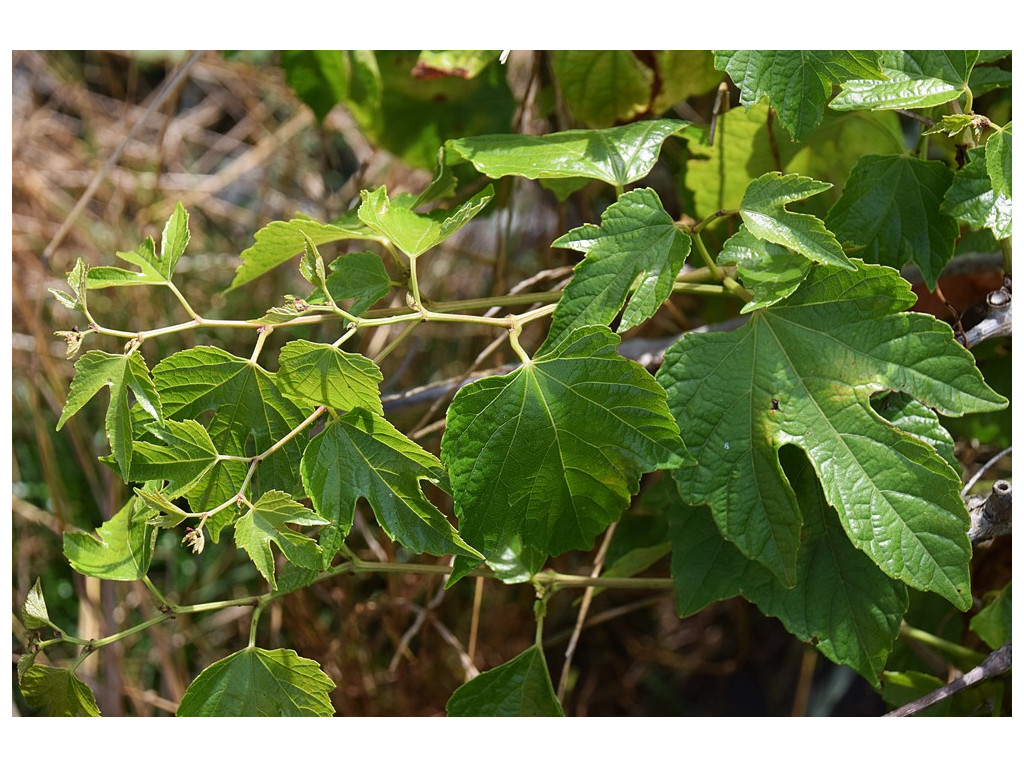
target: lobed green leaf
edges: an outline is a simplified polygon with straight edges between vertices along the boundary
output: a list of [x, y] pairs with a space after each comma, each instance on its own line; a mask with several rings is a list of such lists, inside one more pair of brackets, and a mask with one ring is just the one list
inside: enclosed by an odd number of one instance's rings
[[294, 340], [286, 344], [280, 353], [277, 380], [281, 393], [297, 405], [315, 408], [322, 405], [344, 411], [363, 408], [382, 414], [379, 389], [383, 376], [376, 364], [362, 355], [344, 352], [331, 345], [301, 340]]
[[63, 551], [71, 566], [80, 573], [106, 580], [121, 581], [133, 581], [139, 579], [147, 573], [151, 561], [157, 531], [147, 524], [137, 505], [136, 499], [132, 498], [110, 519], [92, 534], [67, 532], [63, 534]]
[[319, 569], [322, 560], [320, 548], [314, 540], [289, 528], [287, 524], [314, 526], [325, 525], [329, 522], [292, 499], [288, 494], [273, 489], [263, 494], [248, 511], [236, 520], [234, 537], [236, 545], [245, 551], [272, 588], [276, 589], [274, 557], [270, 546], [272, 541], [288, 560], [308, 569]]
[[956, 173], [942, 203], [941, 210], [973, 228], [990, 230], [997, 239], [1004, 239], [1012, 236], [1012, 202], [1010, 197], [995, 192], [990, 174], [986, 145], [968, 150], [968, 163]]
[[68, 670], [33, 664], [21, 676], [20, 687], [26, 701], [30, 706], [40, 709], [43, 715], [49, 717], [99, 717], [101, 713], [94, 695], [89, 687]]
[[523, 717], [564, 716], [562, 708], [555, 694], [542, 649], [535, 644], [511, 660], [484, 672], [456, 689], [447, 703], [446, 710], [449, 717]]

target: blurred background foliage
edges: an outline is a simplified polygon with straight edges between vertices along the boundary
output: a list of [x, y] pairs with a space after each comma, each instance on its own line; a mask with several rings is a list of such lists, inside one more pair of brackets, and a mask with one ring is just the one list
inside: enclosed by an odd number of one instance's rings
[[[150, 595], [140, 584], [103, 582], [74, 573], [61, 554], [61, 533], [95, 528], [120, 508], [130, 492], [96, 457], [107, 453], [98, 400], [55, 433], [74, 367], [55, 333], [81, 321], [49, 296], [78, 258], [104, 266], [160, 228], [178, 200], [189, 210], [192, 237], [175, 281], [200, 313], [213, 317], [251, 318], [306, 288], [292, 262], [233, 292], [224, 292], [258, 228], [301, 212], [326, 222], [349, 210], [365, 187], [418, 193], [430, 182], [444, 139], [493, 132], [544, 133], [576, 127], [601, 127], [668, 114], [708, 126], [722, 78], [709, 51], [613, 51], [501, 52], [53, 52], [13, 52], [13, 631], [16, 661], [23, 633], [17, 612], [38, 577], [53, 621], [83, 637], [106, 636], [151, 614]], [[565, 712], [576, 715], [698, 715], [881, 714], [887, 705], [864, 681], [808, 649], [742, 599], [727, 600], [680, 621], [669, 592], [610, 590], [597, 594], [572, 667]], [[317, 662], [338, 686], [331, 696], [339, 715], [439, 715], [464, 676], [463, 650], [481, 670], [510, 659], [533, 641], [533, 588], [464, 582], [445, 594], [439, 577], [404, 575], [339, 576], [272, 603], [260, 628], [263, 647], [288, 647]], [[771, 169], [808, 174], [837, 185], [811, 205], [831, 206], [855, 160], [864, 153], [900, 151], [918, 129], [890, 113], [829, 113], [805, 143], [792, 144], [763, 107], [726, 113], [713, 148], [693, 138], [669, 142], [649, 179], [671, 215], [699, 218], [734, 201], [751, 179]], [[559, 287], [569, 277], [573, 255], [549, 244], [574, 225], [596, 221], [614, 193], [596, 183], [559, 196], [535, 182], [501, 179], [492, 208], [421, 262], [423, 292], [437, 301]], [[247, 643], [249, 608], [184, 617], [104, 648], [78, 668], [106, 715], [172, 714], [191, 679], [203, 668]], [[505, 344], [489, 352], [493, 331], [426, 325], [383, 363], [385, 397], [508, 362]], [[195, 557], [165, 533], [149, 575], [162, 591], [184, 604], [244, 596], [266, 588], [247, 558], [224, 540]], [[166, 291], [138, 289], [90, 293], [90, 306], [113, 327], [145, 329], [180, 321], [180, 307]], [[680, 296], [635, 334], [664, 337], [737, 314], [738, 301]], [[967, 473], [1009, 444], [1010, 409], [951, 424]], [[387, 414], [394, 423], [436, 454], [449, 394], [426, 399], [396, 398]], [[253, 344], [249, 336], [212, 329], [152, 339], [144, 350], [149, 366], [185, 345], [211, 343], [247, 357]], [[567, 590], [551, 599], [545, 633], [548, 664], [557, 680], [580, 595]], [[655, 505], [638, 502], [624, 519], [608, 561], [645, 547], [645, 537], [664, 524]], [[1010, 536], [975, 554], [975, 594], [1004, 586], [1010, 579]], [[911, 613], [968, 647], [983, 647], [949, 605], [917, 596]], [[966, 315], [999, 281], [994, 269], [941, 283], [956, 315]], [[368, 517], [360, 515], [349, 545], [366, 559], [406, 560]], [[1010, 396], [1009, 341], [979, 349], [981, 367], [992, 387]], [[944, 679], [944, 662], [899, 641], [894, 660]], [[372, 357], [394, 339], [390, 325], [358, 337], [359, 351]], [[588, 572], [594, 553], [568, 553], [554, 564], [562, 571]], [[646, 575], [668, 576], [668, 556], [651, 551]], [[288, 338], [317, 335], [316, 327], [268, 342], [268, 360]], [[1009, 111], [1000, 92], [978, 111]], [[33, 714], [14, 685], [15, 712]], [[993, 243], [974, 238], [971, 250], [998, 252]], [[946, 305], [925, 305], [943, 319], [955, 319]], [[345, 243], [324, 247], [325, 258], [348, 249]], [[1008, 458], [990, 477], [1008, 476]], [[711, 233], [712, 246], [732, 233]]]

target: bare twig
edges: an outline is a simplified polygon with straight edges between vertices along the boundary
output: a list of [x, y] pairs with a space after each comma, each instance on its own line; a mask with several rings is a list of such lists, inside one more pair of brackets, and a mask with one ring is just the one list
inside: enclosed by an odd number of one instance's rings
[[971, 520], [969, 537], [972, 544], [978, 544], [1012, 532], [1012, 486], [1007, 480], [999, 480], [994, 483], [991, 494], [987, 497], [972, 496], [967, 499]]
[[979, 665], [964, 675], [912, 702], [884, 715], [886, 717], [905, 717], [914, 715], [934, 704], [944, 700], [961, 691], [984, 680], [1001, 674], [1010, 670], [1012, 666], [1012, 643], [1008, 643], [997, 650], [993, 652]]
[[961, 497], [966, 499], [970, 491], [987, 471], [1006, 455], [1012, 452], [1012, 446], [1009, 446], [998, 453], [986, 462], [965, 484], [961, 493]]

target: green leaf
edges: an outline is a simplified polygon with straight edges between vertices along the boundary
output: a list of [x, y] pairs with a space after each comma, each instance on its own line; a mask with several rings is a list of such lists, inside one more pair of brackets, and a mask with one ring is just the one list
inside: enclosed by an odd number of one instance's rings
[[654, 97], [655, 72], [630, 51], [618, 50], [595, 50], [573, 51], [559, 50], [552, 54], [551, 66], [563, 99], [577, 121], [593, 128], [601, 128], [625, 122], [647, 111]]
[[572, 130], [538, 136], [516, 135], [489, 135], [451, 140], [446, 146], [455, 154], [472, 163], [478, 171], [492, 178], [514, 175], [534, 179], [597, 179], [619, 187], [635, 182], [647, 176], [657, 161], [663, 143], [668, 137], [682, 133], [691, 124], [685, 121], [664, 119], [638, 122], [606, 129]]
[[842, 196], [826, 217], [826, 225], [845, 246], [858, 248], [856, 255], [866, 261], [898, 268], [911, 261], [918, 265], [930, 290], [934, 290], [940, 273], [952, 256], [959, 233], [959, 226], [954, 218], [940, 211], [941, 203], [954, 175], [942, 162], [897, 155], [870, 155], [861, 158], [852, 172]]
[[26, 629], [32, 630], [52, 626], [41, 587], [41, 582], [38, 577], [26, 598], [21, 610], [21, 619]]
[[523, 572], [547, 557], [571, 549], [585, 549], [626, 508], [643, 472], [676, 466], [688, 460], [665, 404], [663, 391], [642, 367], [617, 355], [618, 336], [603, 327], [584, 327], [571, 332], [559, 345], [510, 374], [483, 378], [460, 389], [450, 407], [440, 456], [449, 469], [461, 533], [465, 541], [485, 554], [491, 567], [521, 579], [529, 576]]
[[106, 580], [121, 581], [133, 581], [139, 579], [147, 573], [152, 557], [154, 544], [157, 531], [146, 523], [136, 505], [136, 501], [133, 497], [109, 520], [93, 533], [63, 533], [63, 551], [71, 566], [80, 573]]
[[87, 296], [89, 268], [82, 259], [78, 258], [73, 269], [67, 273], [67, 280], [71, 289], [73, 296], [59, 290], [51, 288], [50, 292], [62, 305], [71, 310], [86, 313], [87, 309]]
[[889, 267], [860, 265], [856, 273], [817, 265], [797, 292], [771, 308], [755, 312], [748, 323], [733, 333], [689, 334], [670, 348], [658, 375], [697, 467], [677, 469], [675, 476], [685, 502], [709, 505], [721, 531], [745, 556], [761, 563], [786, 584], [794, 584], [803, 514], [776, 455], [783, 444], [797, 445], [808, 455], [854, 546], [868, 554], [886, 574], [920, 590], [933, 590], [960, 607], [969, 607], [967, 514], [959, 495], [960, 477], [932, 447], [883, 421], [870, 407], [870, 397], [880, 390], [902, 391], [946, 414], [998, 410], [1007, 402], [985, 385], [969, 353], [953, 340], [950, 327], [929, 316], [904, 312], [917, 300], [907, 284]]
[[796, 141], [801, 141], [820, 123], [827, 99], [831, 96], [833, 85], [858, 77], [881, 77], [878, 52], [864, 51], [715, 51], [715, 67], [726, 72], [740, 89], [740, 101], [748, 109], [766, 96], [778, 114], [780, 122]]
[[909, 51], [886, 51], [883, 56], [883, 64], [910, 74], [936, 77], [951, 83], [966, 85], [975, 63], [979, 60], [980, 50], [953, 50], [949, 51], [937, 50], [911, 50]]
[[1010, 198], [993, 190], [989, 169], [986, 145], [968, 150], [968, 163], [956, 173], [943, 201], [942, 210], [968, 226], [979, 229], [988, 228], [997, 239], [1004, 239], [1012, 236], [1012, 202]]
[[299, 265], [300, 273], [305, 280], [310, 283], [322, 293], [327, 291], [326, 284], [326, 272], [323, 260], [315, 244], [303, 231], [304, 251]]
[[895, 427], [933, 446], [939, 454], [952, 468], [959, 470], [960, 465], [955, 456], [954, 449], [954, 441], [933, 410], [909, 396], [898, 392], [876, 393], [871, 400], [873, 410]]
[[535, 644], [508, 662], [484, 672], [461, 686], [453, 693], [446, 706], [447, 715], [451, 717], [519, 717], [564, 716], [562, 708], [555, 694], [542, 649]]
[[425, 214], [414, 213], [399, 197], [394, 200], [389, 199], [386, 188], [382, 186], [373, 192], [361, 191], [362, 203], [358, 210], [359, 217], [368, 227], [382, 235], [410, 258], [414, 258], [439, 244], [461, 228], [484, 208], [493, 196], [493, 188], [489, 185], [453, 211], [440, 210]]
[[915, 76], [890, 68], [882, 68], [883, 78], [860, 80], [850, 80], [842, 84], [842, 90], [829, 104], [830, 108], [838, 111], [869, 110], [920, 109], [937, 106], [956, 100], [964, 91], [963, 86], [954, 84], [932, 77]]
[[739, 280], [754, 296], [741, 310], [742, 314], [771, 306], [794, 292], [810, 270], [812, 262], [785, 247], [766, 242], [752, 235], [745, 226], [741, 225], [737, 233], [725, 242], [716, 262], [723, 265], [736, 264]]
[[[207, 412], [214, 411], [205, 428], [220, 454], [237, 456], [253, 456], [265, 451], [290, 433], [303, 419], [303, 413], [280, 392], [276, 374], [268, 372], [255, 363], [214, 347], [199, 346], [170, 355], [153, 368], [153, 377], [162, 397], [166, 417], [179, 420], [207, 418]], [[287, 492], [298, 491], [301, 487], [298, 472], [298, 465], [307, 440], [306, 435], [297, 435], [263, 460], [254, 474], [251, 492], [255, 495], [272, 488]], [[219, 462], [188, 494], [188, 500], [193, 510], [200, 511], [220, 504], [236, 494], [248, 468], [241, 462]], [[209, 519], [208, 530], [214, 542], [221, 526], [220, 520], [228, 521], [231, 513], [226, 510]]]
[[747, 188], [740, 206], [740, 215], [750, 233], [765, 241], [787, 247], [814, 262], [839, 266], [849, 269], [854, 268], [834, 236], [816, 216], [792, 212], [784, 208], [787, 204], [802, 200], [829, 189], [833, 185], [795, 174], [783, 175], [777, 172], [769, 172], [754, 180]]
[[314, 526], [326, 525], [328, 521], [292, 499], [290, 495], [271, 489], [258, 499], [249, 510], [235, 521], [235, 544], [245, 551], [272, 588], [276, 589], [274, 558], [270, 545], [273, 541], [287, 559], [305, 568], [319, 568], [321, 561], [321, 549], [314, 540], [289, 528], [287, 524]]
[[994, 194], [1008, 199], [1012, 197], [1012, 152], [1011, 148], [1012, 136], [1012, 122], [1006, 124], [1003, 130], [995, 133], [985, 143], [986, 166]]
[[22, 677], [20, 687], [26, 701], [30, 706], [40, 709], [43, 715], [49, 717], [73, 717], [77, 716], [100, 717], [100, 711], [94, 695], [88, 686], [79, 680], [70, 670], [54, 668], [41, 665], [31, 665]]
[[134, 443], [132, 470], [127, 479], [131, 481], [166, 480], [168, 484], [161, 490], [167, 498], [174, 498], [185, 494], [207, 474], [218, 462], [219, 454], [205, 428], [193, 419], [179, 422], [167, 420], [162, 427], [155, 425], [149, 425], [149, 433], [161, 440], [163, 445], [140, 440]]
[[129, 401], [130, 392], [143, 411], [159, 423], [163, 422], [161, 396], [139, 351], [135, 350], [126, 355], [113, 355], [97, 350], [92, 350], [81, 357], [76, 364], [67, 400], [56, 428], [60, 430], [66, 421], [76, 413], [104, 387], [111, 387], [110, 401], [105, 418], [105, 431], [122, 477], [128, 478], [131, 470], [134, 417]]
[[620, 333], [649, 319], [671, 294], [674, 280], [682, 268], [691, 246], [690, 237], [676, 226], [671, 216], [666, 213], [656, 193], [649, 189], [637, 189], [624, 194], [602, 213], [601, 226], [587, 225], [574, 229], [554, 242], [553, 247], [573, 248], [587, 255], [575, 268], [573, 278], [566, 287], [555, 311], [550, 329], [541, 351], [552, 348], [574, 329], [587, 325], [608, 325], [623, 310], [618, 329]]
[[1010, 582], [1005, 587], [987, 600], [987, 605], [970, 620], [970, 629], [974, 632], [992, 649], [997, 649], [1012, 641], [1012, 587]]
[[659, 76], [660, 86], [650, 107], [650, 113], [655, 115], [662, 114], [676, 105], [694, 96], [704, 94], [717, 86], [722, 79], [720, 73], [715, 69], [713, 53], [705, 50], [660, 50], [653, 53]]
[[441, 512], [426, 499], [420, 486], [420, 479], [442, 484], [446, 475], [444, 467], [437, 458], [408, 439], [378, 413], [356, 410], [330, 424], [311, 441], [302, 458], [301, 469], [304, 486], [316, 510], [331, 523], [320, 536], [324, 567], [329, 565], [352, 526], [356, 502], [361, 496], [369, 502], [381, 526], [390, 538], [415, 551], [437, 555], [462, 554], [479, 558], [480, 553], [465, 543]]
[[165, 285], [167, 281], [157, 274], [149, 272], [134, 272], [117, 267], [99, 266], [89, 269], [87, 287], [91, 290], [95, 290], [113, 287], [148, 285]]
[[298, 254], [304, 253], [305, 235], [318, 246], [342, 240], [360, 240], [381, 241], [380, 236], [366, 227], [358, 218], [355, 211], [350, 212], [331, 223], [321, 223], [307, 216], [296, 217], [287, 222], [277, 221], [268, 224], [256, 233], [254, 244], [240, 254], [241, 263], [228, 290], [237, 289]]
[[[350, 314], [359, 316], [379, 300], [387, 295], [391, 288], [391, 280], [379, 255], [371, 252], [363, 251], [344, 254], [328, 264], [329, 273], [326, 279], [327, 290], [336, 303], [350, 299], [354, 300], [348, 308]], [[321, 291], [315, 291], [308, 299], [308, 303], [318, 303], [324, 300]]]
[[315, 408], [321, 405], [344, 411], [362, 407], [383, 414], [383, 409], [380, 401], [379, 384], [384, 379], [377, 365], [362, 355], [342, 351], [331, 345], [301, 340], [287, 342], [280, 354], [277, 380], [281, 393], [298, 405]]
[[468, 50], [460, 51], [439, 50], [435, 51], [420, 51], [416, 64], [413, 70], [414, 75], [423, 78], [431, 78], [448, 76], [469, 79], [477, 77], [486, 67], [499, 58], [500, 51], [476, 51]]
[[161, 248], [161, 261], [159, 265], [161, 273], [166, 279], [170, 280], [179, 259], [184, 252], [190, 239], [190, 235], [188, 227], [189, 217], [182, 204], [178, 201], [173, 212], [166, 223], [162, 233]]
[[968, 129], [972, 129], [975, 134], [980, 133], [981, 125], [977, 115], [961, 114], [954, 114], [950, 115], [943, 115], [933, 127], [923, 132], [922, 136], [943, 133], [951, 138]]
[[187, 688], [177, 712], [178, 717], [198, 716], [247, 717], [312, 716], [331, 717], [335, 712], [328, 695], [336, 686], [314, 661], [300, 657], [291, 649], [266, 650], [251, 646], [212, 664], [200, 673]]
[[281, 51], [281, 66], [285, 71], [286, 81], [299, 98], [311, 108], [318, 122], [322, 123], [330, 111], [347, 96], [349, 75], [348, 58], [346, 52], [335, 50], [310, 50], [296, 51]]

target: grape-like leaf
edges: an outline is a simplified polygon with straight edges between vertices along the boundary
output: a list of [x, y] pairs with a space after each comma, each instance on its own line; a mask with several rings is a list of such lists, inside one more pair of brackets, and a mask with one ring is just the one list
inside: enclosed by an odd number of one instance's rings
[[751, 300], [741, 309], [741, 313], [747, 313], [770, 306], [788, 296], [800, 285], [812, 266], [812, 262], [783, 246], [767, 242], [755, 236], [742, 224], [738, 232], [725, 242], [716, 262], [724, 265], [735, 264], [740, 281], [752, 294]]
[[162, 427], [154, 424], [148, 427], [151, 434], [161, 440], [162, 445], [141, 440], [135, 442], [131, 473], [126, 479], [133, 481], [160, 480], [168, 481], [162, 492], [169, 499], [185, 494], [207, 474], [218, 462], [218, 452], [204, 427], [194, 420], [179, 422], [167, 420]]
[[377, 365], [362, 355], [344, 352], [330, 345], [301, 340], [287, 342], [280, 354], [277, 381], [283, 395], [301, 406], [317, 407], [323, 405], [344, 411], [362, 407], [383, 414], [378, 385], [384, 379]]
[[917, 298], [891, 268], [861, 264], [856, 272], [816, 265], [800, 289], [778, 305], [754, 313], [748, 323], [735, 332], [688, 335], [671, 347], [658, 374], [697, 466], [675, 471], [682, 498], [691, 504], [709, 504], [721, 532], [747, 557], [761, 563], [786, 584], [794, 583], [802, 518], [797, 499], [778, 462], [779, 447], [793, 443], [807, 454], [853, 545], [867, 553], [885, 573], [919, 590], [933, 590], [963, 609], [970, 605], [968, 515], [959, 494], [961, 478], [932, 447], [885, 422], [871, 408], [870, 397], [880, 390], [902, 391], [948, 415], [1001, 409], [1007, 401], [986, 386], [969, 353], [953, 340], [950, 327], [929, 316], [905, 312]]
[[452, 694], [445, 708], [449, 717], [519, 717], [564, 716], [563, 710], [555, 694], [542, 649], [536, 644], [511, 660], [484, 672], [461, 686]]
[[409, 257], [414, 258], [439, 244], [460, 229], [486, 206], [493, 196], [493, 188], [489, 185], [453, 210], [439, 210], [426, 214], [415, 213], [404, 198], [389, 199], [386, 188], [380, 187], [372, 192], [362, 191], [362, 203], [358, 210], [359, 217], [369, 228], [383, 236]]
[[1012, 236], [1012, 202], [1010, 197], [994, 192], [987, 154], [988, 144], [968, 150], [968, 163], [956, 173], [942, 204], [942, 210], [971, 227], [978, 229], [988, 228], [998, 240]]
[[43, 715], [49, 717], [99, 717], [101, 713], [92, 690], [69, 670], [33, 664], [22, 675], [20, 685], [22, 693], [30, 706], [40, 709]]
[[147, 524], [137, 505], [137, 500], [132, 498], [109, 520], [92, 534], [66, 532], [63, 536], [63, 551], [71, 566], [80, 573], [106, 580], [121, 581], [133, 581], [139, 579], [147, 573], [151, 561], [157, 530]]
[[[326, 285], [327, 291], [336, 303], [349, 299], [354, 300], [348, 308], [349, 313], [359, 316], [390, 291], [391, 281], [379, 255], [365, 250], [341, 255], [329, 264]], [[307, 303], [323, 303], [325, 298], [320, 290], [313, 292], [307, 299]]]
[[228, 290], [237, 289], [296, 255], [304, 252], [305, 236], [318, 246], [346, 239], [381, 241], [381, 237], [363, 224], [354, 209], [330, 223], [319, 222], [307, 216], [299, 215], [287, 222], [277, 221], [269, 223], [256, 233], [254, 244], [240, 254], [241, 263]]
[[574, 229], [554, 242], [552, 246], [571, 248], [586, 253], [586, 257], [575, 267], [573, 278], [566, 287], [556, 308], [548, 335], [541, 352], [556, 346], [572, 330], [587, 325], [608, 325], [622, 311], [618, 331], [622, 332], [649, 319], [671, 294], [674, 282], [690, 250], [691, 238], [678, 227], [664, 209], [656, 193], [648, 188], [626, 192], [603, 212], [600, 226], [587, 225]]
[[453, 153], [472, 163], [477, 170], [492, 178], [515, 175], [533, 179], [597, 179], [612, 185], [621, 186], [638, 181], [648, 175], [658, 159], [662, 145], [668, 137], [682, 133], [691, 124], [687, 121], [664, 119], [649, 121], [641, 121], [606, 129], [577, 129], [538, 136], [508, 134], [479, 136], [452, 140], [446, 145]]
[[575, 548], [584, 549], [626, 508], [643, 472], [677, 466], [689, 460], [664, 401], [664, 392], [641, 366], [616, 354], [619, 337], [605, 328], [590, 326], [572, 331], [558, 346], [507, 375], [483, 378], [462, 388], [450, 406], [441, 449], [441, 459], [449, 468], [461, 533], [467, 543], [484, 553], [492, 568], [523, 580], [542, 558]]
[[245, 551], [272, 588], [276, 588], [274, 557], [270, 546], [272, 541], [288, 560], [307, 568], [319, 568], [321, 561], [321, 550], [314, 540], [289, 528], [287, 524], [314, 526], [324, 526], [329, 522], [292, 499], [289, 495], [272, 489], [261, 496], [249, 510], [235, 521], [235, 544]]
[[803, 140], [821, 121], [827, 99], [831, 96], [833, 85], [858, 77], [880, 77], [879, 53], [870, 51], [800, 51], [796, 50], [748, 51], [715, 51], [715, 67], [726, 72], [740, 89], [740, 103], [749, 108], [766, 96], [778, 114], [780, 122], [796, 141]]
[[751, 182], [747, 189], [740, 206], [740, 215], [750, 233], [765, 241], [786, 247], [817, 263], [837, 265], [849, 269], [854, 269], [835, 237], [816, 216], [786, 210], [787, 204], [802, 200], [829, 189], [833, 185], [795, 174], [783, 175], [777, 172], [769, 172]]
[[330, 424], [309, 443], [301, 462], [302, 480], [315, 508], [331, 524], [319, 537], [326, 568], [352, 527], [356, 502], [361, 497], [367, 499], [382, 527], [389, 537], [414, 551], [435, 554], [464, 554], [479, 559], [480, 553], [465, 544], [443, 514], [426, 499], [420, 486], [421, 478], [437, 483], [445, 480], [445, 469], [438, 459], [403, 435], [378, 413], [357, 409]]
[[76, 364], [67, 400], [56, 428], [60, 430], [66, 421], [78, 411], [104, 387], [111, 387], [110, 401], [105, 418], [105, 431], [122, 477], [128, 478], [131, 469], [134, 416], [129, 401], [129, 393], [133, 394], [136, 401], [148, 415], [160, 423], [163, 419], [160, 394], [139, 351], [135, 350], [126, 355], [114, 355], [93, 349], [81, 357]]
[[266, 650], [250, 646], [216, 662], [201, 672], [187, 689], [177, 711], [179, 717], [193, 716], [252, 717], [313, 716], [330, 717], [335, 713], [328, 694], [336, 686], [314, 661], [303, 658], [290, 649]]
[[899, 155], [870, 155], [861, 158], [853, 170], [842, 196], [826, 217], [826, 224], [842, 243], [859, 248], [855, 255], [870, 263], [878, 263], [898, 268], [911, 260], [919, 266], [929, 288], [934, 290], [940, 273], [953, 254], [959, 230], [956, 219], [938, 210], [954, 174], [943, 163]]

